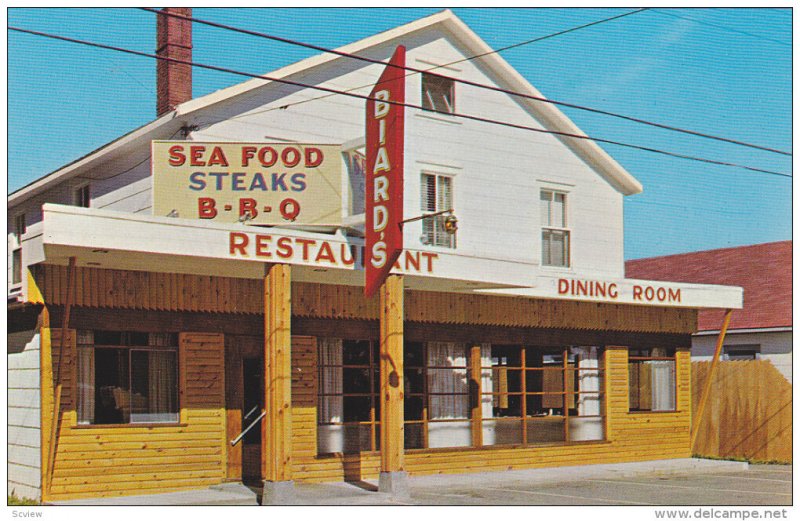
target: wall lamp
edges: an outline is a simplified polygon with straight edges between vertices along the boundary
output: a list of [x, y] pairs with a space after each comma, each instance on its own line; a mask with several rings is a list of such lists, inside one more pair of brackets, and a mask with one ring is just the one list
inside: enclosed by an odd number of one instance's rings
[[453, 213], [454, 209], [450, 208], [450, 209], [406, 219], [400, 223], [404, 225], [404, 224], [417, 221], [435, 217], [446, 214], [448, 214], [444, 220], [442, 226], [443, 224], [444, 231], [451, 235], [455, 234], [458, 228], [458, 219]]

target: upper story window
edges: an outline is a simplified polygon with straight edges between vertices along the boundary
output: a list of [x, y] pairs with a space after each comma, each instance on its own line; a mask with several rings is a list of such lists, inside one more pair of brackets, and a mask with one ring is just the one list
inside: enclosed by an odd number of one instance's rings
[[542, 190], [540, 194], [540, 203], [542, 234], [542, 266], [570, 267], [570, 233], [567, 220], [567, 194], [550, 190]]
[[15, 235], [18, 243], [20, 243], [22, 237], [26, 231], [26, 217], [24, 213], [22, 213], [15, 216], [14, 225], [15, 225], [14, 230]]
[[26, 231], [26, 218], [24, 212], [15, 216], [14, 221], [14, 239], [15, 243], [12, 252], [12, 284], [20, 284], [22, 281], [22, 237]]
[[427, 73], [422, 73], [422, 107], [427, 110], [450, 114], [455, 113], [455, 93], [454, 82], [452, 79]]
[[73, 202], [75, 206], [87, 208], [90, 207], [90, 188], [88, 184], [80, 187], [75, 190], [73, 194]]
[[[446, 210], [453, 209], [453, 178], [445, 175], [423, 173], [421, 177], [421, 212], [426, 213], [433, 213]], [[456, 234], [446, 232], [445, 225], [446, 215], [440, 215], [428, 218], [422, 220], [423, 233], [421, 238], [422, 244], [451, 248], [456, 248]]]

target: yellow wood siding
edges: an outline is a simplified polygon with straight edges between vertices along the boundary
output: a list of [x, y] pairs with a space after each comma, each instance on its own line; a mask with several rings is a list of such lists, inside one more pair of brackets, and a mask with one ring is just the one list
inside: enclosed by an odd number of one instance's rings
[[[416, 291], [405, 291], [405, 320], [412, 322], [448, 324], [465, 324], [508, 327], [557, 328], [657, 333], [695, 333], [697, 321], [695, 309], [612, 304]], [[76, 268], [75, 306], [150, 310], [262, 314], [264, 309], [261, 284], [248, 279], [82, 268]], [[300, 317], [378, 320], [378, 298], [364, 299], [362, 287], [298, 283], [292, 283], [292, 315]], [[66, 266], [40, 265], [33, 267], [33, 275], [44, 301], [52, 305], [64, 305], [66, 298]]]
[[[55, 500], [165, 492], [211, 485], [223, 481], [225, 474], [224, 347], [223, 337], [219, 334], [181, 333], [179, 363], [181, 369], [180, 404], [180, 425], [156, 426], [115, 425], [103, 426], [78, 426], [76, 410], [75, 332], [71, 330], [61, 369], [61, 379], [64, 390], [61, 409], [61, 428], [58, 437], [51, 490], [44, 499]], [[51, 333], [55, 374], [57, 369], [61, 330], [53, 329]]]
[[[598, 442], [584, 442], [567, 445], [561, 444], [533, 447], [488, 447], [477, 449], [460, 448], [452, 450], [418, 451], [407, 452], [405, 456], [405, 468], [412, 475], [417, 475], [496, 471], [600, 463], [623, 462], [689, 457], [691, 386], [689, 350], [678, 350], [676, 366], [676, 412], [628, 413], [628, 387], [627, 348], [607, 348], [605, 358], [607, 403], [607, 440]], [[301, 455], [297, 447], [294, 460], [294, 480], [301, 482], [318, 482], [377, 478], [380, 468], [380, 457], [378, 453], [314, 457], [307, 448]], [[316, 433], [316, 407], [304, 400], [302, 408], [293, 402], [294, 430], [306, 433]], [[294, 371], [306, 374], [315, 367], [310, 353], [305, 359], [294, 358]], [[294, 382], [293, 393], [301, 391], [299, 381]], [[309, 340], [307, 350], [311, 349]]]

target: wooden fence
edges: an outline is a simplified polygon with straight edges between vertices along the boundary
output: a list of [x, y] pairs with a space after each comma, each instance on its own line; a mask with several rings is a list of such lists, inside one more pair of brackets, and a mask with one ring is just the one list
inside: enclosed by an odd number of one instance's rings
[[[786, 463], [792, 463], [792, 386], [770, 362], [765, 360], [746, 361], [721, 361], [717, 368], [709, 399], [693, 450], [694, 455], [727, 458], [744, 458], [751, 461], [774, 461]], [[696, 411], [711, 366], [711, 362], [692, 362], [692, 410]], [[695, 423], [699, 418], [693, 417]]]

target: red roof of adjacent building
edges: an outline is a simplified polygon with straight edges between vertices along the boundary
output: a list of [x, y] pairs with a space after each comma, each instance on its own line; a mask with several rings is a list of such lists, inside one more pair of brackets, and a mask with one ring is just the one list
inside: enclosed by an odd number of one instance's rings
[[[633, 260], [626, 262], [626, 278], [739, 286], [744, 288], [744, 308], [733, 312], [729, 329], [754, 329], [784, 327], [792, 327], [792, 241], [778, 242]], [[711, 331], [720, 329], [725, 310], [700, 310], [698, 318], [699, 331]]]

